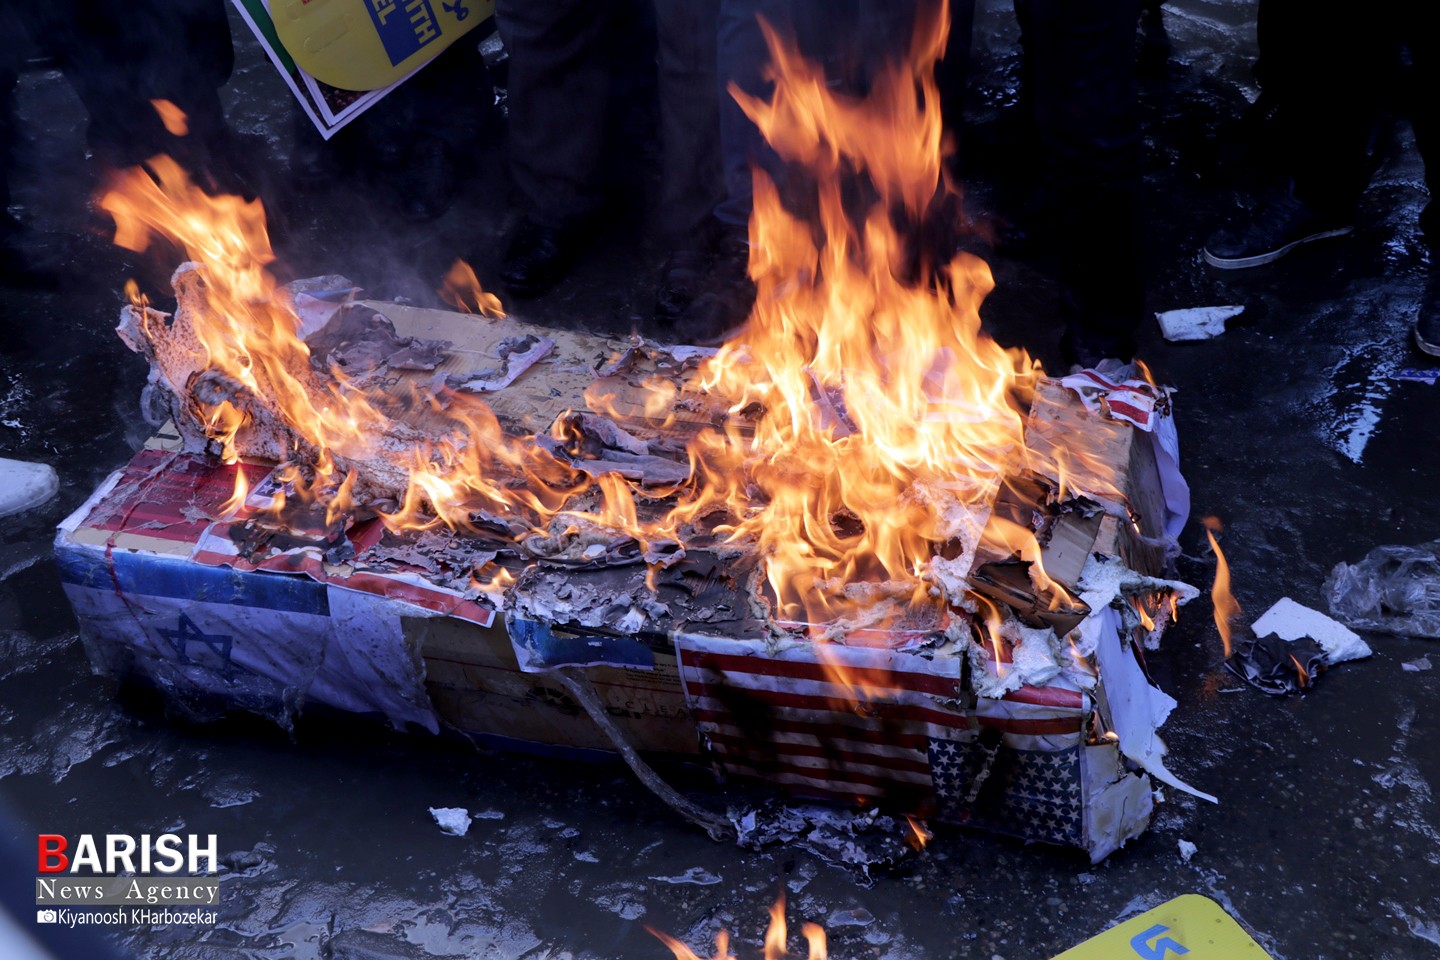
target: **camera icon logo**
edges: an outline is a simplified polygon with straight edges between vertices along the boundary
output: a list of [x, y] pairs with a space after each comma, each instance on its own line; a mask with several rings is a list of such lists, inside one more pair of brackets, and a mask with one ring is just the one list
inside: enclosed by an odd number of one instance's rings
[[42, 924], [52, 924], [58, 922], [57, 911], [52, 909], [37, 910], [37, 915], [36, 922]]

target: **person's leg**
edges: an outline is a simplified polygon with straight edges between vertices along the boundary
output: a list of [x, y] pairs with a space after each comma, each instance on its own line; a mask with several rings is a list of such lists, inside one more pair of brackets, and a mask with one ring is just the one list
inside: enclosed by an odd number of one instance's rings
[[510, 169], [530, 219], [549, 227], [572, 227], [593, 213], [601, 200], [597, 179], [604, 137], [604, 118], [611, 77], [607, 60], [597, 41], [603, 31], [604, 5], [588, 0], [548, 0], [543, 4], [524, 0], [501, 0], [497, 9], [497, 23], [509, 54]]
[[1016, 0], [1026, 20], [1028, 71], [1038, 133], [1047, 152], [1054, 189], [1065, 200], [1059, 222], [1061, 311], [1067, 327], [1061, 344], [1068, 361], [1090, 364], [1104, 357], [1130, 358], [1143, 307], [1139, 205], [1140, 138], [1135, 67], [1135, 39], [1138, 0], [1106, 4], [1079, 4], [1064, 0]]
[[611, 77], [601, 39], [607, 5], [589, 0], [499, 0], [496, 22], [508, 51], [508, 83], [510, 171], [525, 218], [510, 240], [500, 272], [512, 295], [537, 295], [557, 283], [573, 266], [586, 221], [597, 211], [601, 197], [598, 179], [605, 129], [605, 113]]
[[[158, 153], [170, 154], [194, 174], [210, 177], [225, 189], [239, 188], [234, 181], [236, 154], [218, 93], [233, 69], [234, 57], [225, 0], [139, 0], [119, 6], [100, 0], [61, 0], [46, 6], [44, 32], [52, 41], [56, 60], [89, 114], [87, 141], [100, 161], [115, 166], [134, 165]], [[167, 99], [185, 114], [186, 134], [172, 133], [151, 103]]]
[[654, 0], [658, 36], [659, 102], [663, 151], [660, 197], [660, 229], [666, 240], [682, 242], [710, 229], [714, 209], [721, 196], [719, 161], [719, 101], [717, 97], [717, 35], [718, 0]]
[[1436, 116], [1436, 105], [1440, 90], [1440, 39], [1430, 27], [1425, 12], [1417, 5], [1406, 9], [1402, 33], [1409, 48], [1411, 63], [1409, 97], [1410, 117], [1425, 168], [1428, 202], [1420, 216], [1420, 224], [1430, 249], [1429, 277], [1419, 308], [1414, 331], [1416, 345], [1427, 354], [1440, 358], [1440, 117]]
[[1440, 251], [1440, 119], [1436, 105], [1440, 96], [1440, 39], [1428, 23], [1427, 10], [1423, 5], [1407, 6], [1400, 22], [1402, 35], [1410, 54], [1410, 87], [1407, 98], [1410, 117], [1418, 148], [1425, 165], [1425, 176], [1429, 197], [1427, 205], [1421, 215], [1420, 222], [1432, 247]]
[[[23, 273], [23, 261], [13, 243], [21, 230], [20, 222], [10, 214], [8, 209], [11, 201], [10, 176], [18, 126], [15, 110], [14, 92], [18, 79], [18, 65], [15, 61], [13, 44], [0, 45], [0, 282], [9, 282], [13, 274]], [[0, 7], [0, 26], [10, 26], [8, 13]]]
[[723, 197], [719, 141], [719, 102], [717, 96], [717, 35], [718, 0], [654, 0], [658, 42], [658, 90], [663, 151], [658, 217], [660, 232], [669, 253], [661, 270], [656, 293], [656, 317], [664, 322], [673, 322], [699, 295], [713, 264], [718, 231], [713, 211]]
[[1384, 3], [1358, 16], [1354, 4], [1337, 0], [1263, 0], [1265, 35], [1266, 85], [1275, 87], [1281, 168], [1290, 170], [1297, 198], [1328, 219], [1350, 219], [1371, 172], [1366, 154], [1380, 107], [1378, 88], [1384, 77], [1393, 74], [1396, 50], [1392, 20]]
[[12, 199], [10, 178], [20, 133], [20, 125], [16, 111], [15, 92], [28, 40], [27, 21], [11, 4], [0, 4], [0, 35], [7, 39], [0, 47], [0, 285], [22, 287], [54, 287], [58, 282], [65, 246], [56, 235], [37, 232], [28, 224], [11, 214], [8, 209]]
[[774, 169], [779, 165], [758, 130], [735, 102], [729, 90], [732, 84], [752, 96], [768, 96], [771, 85], [762, 77], [769, 55], [756, 17], [763, 15], [773, 23], [788, 21], [786, 5], [779, 0], [720, 0], [717, 30], [718, 55], [717, 90], [721, 157], [724, 197], [715, 210], [715, 217], [733, 232], [743, 233], [748, 223], [752, 202], [752, 171], [757, 166]]
[[1260, 58], [1257, 69], [1270, 119], [1265, 141], [1268, 162], [1279, 182], [1241, 223], [1215, 233], [1204, 246], [1208, 263], [1227, 270], [1268, 264], [1303, 243], [1351, 232], [1358, 202], [1372, 170], [1368, 151], [1382, 101], [1381, 86], [1393, 74], [1398, 51], [1393, 11], [1384, 3], [1356, 17], [1353, 5], [1334, 0], [1261, 0], [1258, 15]]

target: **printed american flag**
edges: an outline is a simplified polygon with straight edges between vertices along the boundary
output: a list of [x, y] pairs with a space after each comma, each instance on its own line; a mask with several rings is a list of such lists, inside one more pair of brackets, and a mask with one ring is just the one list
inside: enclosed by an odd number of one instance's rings
[[1152, 431], [1159, 416], [1156, 411], [1157, 404], [1163, 397], [1163, 393], [1149, 383], [1139, 380], [1114, 381], [1093, 370], [1086, 369], [1061, 379], [1059, 383], [1075, 392], [1090, 411], [1100, 413], [1107, 413], [1114, 418], [1126, 421], [1147, 432]]
[[[692, 712], [718, 764], [728, 777], [777, 785], [799, 795], [870, 804], [961, 822], [981, 822], [1034, 839], [1079, 842], [1081, 728], [1090, 705], [1085, 694], [1062, 680], [1046, 688], [1022, 687], [1000, 699], [977, 698], [962, 689], [961, 660], [873, 647], [802, 643], [771, 653], [763, 643], [678, 632], [676, 643], [681, 676]], [[859, 697], [836, 679], [837, 672], [868, 689]]]

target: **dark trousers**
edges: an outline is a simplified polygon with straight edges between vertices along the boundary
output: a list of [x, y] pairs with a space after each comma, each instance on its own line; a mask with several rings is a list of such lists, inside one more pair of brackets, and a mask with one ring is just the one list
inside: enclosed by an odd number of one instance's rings
[[[1408, 103], [1432, 198], [1440, 185], [1440, 137], [1437, 126], [1436, 32], [1430, 22], [1431, 5], [1411, 0], [1381, 0], [1358, 11], [1354, 4], [1325, 0], [1261, 0], [1258, 13], [1259, 60], [1256, 71], [1266, 96], [1275, 104], [1275, 141], [1280, 168], [1294, 178], [1296, 195], [1308, 205], [1331, 217], [1350, 218], [1371, 173], [1367, 152], [1382, 107], [1395, 99]], [[1437, 211], [1433, 200], [1423, 217], [1432, 238], [1435, 234]], [[1401, 71], [1403, 49], [1409, 49], [1411, 68], [1407, 78]], [[1410, 80], [1403, 89], [1397, 81]]]
[[1078, 338], [1108, 348], [1129, 349], [1143, 311], [1139, 200], [1141, 149], [1135, 55], [1139, 0], [1099, 3], [1070, 0], [1014, 0], [1022, 31], [1026, 83], [1053, 190], [1060, 202], [1057, 238], [1060, 245], [1061, 307], [1071, 342]]
[[[595, 212], [603, 200], [607, 117], [618, 67], [611, 39], [617, 26], [610, 3], [593, 0], [499, 0], [496, 22], [509, 53], [510, 166], [513, 180], [529, 217], [542, 225], [563, 229], [577, 226]], [[660, 210], [661, 229], [670, 241], [682, 242], [707, 225], [719, 195], [717, 106], [714, 97], [716, 0], [653, 0], [658, 42], [658, 87], [663, 153]], [[640, 151], [637, 144], [622, 144], [619, 149]]]
[[[230, 76], [234, 60], [225, 0], [149, 0], [119, 4], [98, 0], [54, 0], [45, 4], [5, 2], [40, 52], [55, 59], [90, 116], [86, 142], [106, 160], [117, 165], [138, 163], [159, 152], [184, 155], [220, 141], [226, 130], [218, 91]], [[168, 134], [151, 100], [168, 99], [188, 115], [189, 139], [180, 140]]]
[[720, 142], [720, 105], [717, 95], [717, 30], [720, 0], [654, 0], [658, 41], [658, 88], [663, 156], [660, 198], [660, 226], [665, 238], [677, 245], [705, 246], [711, 238], [713, 214], [722, 197]]
[[596, 210], [601, 200], [600, 170], [611, 84], [610, 56], [603, 42], [608, 28], [606, 3], [592, 0], [498, 0], [497, 25], [508, 52], [508, 86], [510, 166], [512, 179], [530, 218], [543, 225], [561, 229], [573, 227]]
[[774, 87], [764, 76], [770, 57], [757, 17], [763, 17], [786, 39], [794, 42], [805, 57], [820, 64], [826, 76], [854, 94], [864, 93], [877, 67], [906, 53], [915, 21], [917, 0], [894, 0], [885, 4], [867, 0], [720, 0], [718, 70], [718, 89], [724, 198], [716, 210], [717, 221], [736, 230], [747, 225], [752, 205], [753, 169], [760, 168], [779, 184], [784, 180], [784, 166], [728, 91], [732, 84], [752, 96], [768, 98]]

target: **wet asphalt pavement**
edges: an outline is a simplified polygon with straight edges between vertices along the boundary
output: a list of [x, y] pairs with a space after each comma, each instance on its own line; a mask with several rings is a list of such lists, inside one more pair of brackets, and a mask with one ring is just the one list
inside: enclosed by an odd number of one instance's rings
[[[1220, 645], [1205, 597], [1188, 607], [1148, 665], [1179, 706], [1163, 730], [1174, 772], [1222, 800], [1214, 807], [1169, 790], [1149, 832], [1096, 867], [1078, 853], [941, 827], [928, 850], [870, 886], [801, 850], [750, 852], [715, 844], [675, 819], [623, 770], [480, 753], [458, 738], [406, 737], [351, 719], [307, 714], [292, 734], [250, 718], [198, 726], [169, 716], [152, 697], [90, 674], [49, 548], [53, 528], [147, 437], [136, 403], [146, 370], [112, 333], [124, 278], [145, 268], [112, 249], [88, 204], [94, 175], [83, 155], [83, 112], [58, 73], [26, 73], [18, 95], [29, 138], [14, 182], [23, 214], [40, 228], [77, 237], [58, 292], [0, 290], [0, 455], [52, 462], [62, 477], [58, 499], [0, 525], [0, 831], [24, 853], [2, 871], [28, 878], [35, 833], [218, 833], [226, 867], [224, 907], [215, 927], [122, 928], [123, 949], [148, 957], [328, 957], [663, 958], [670, 954], [643, 926], [669, 931], [708, 954], [714, 930], [729, 926], [742, 956], [756, 955], [767, 904], [784, 889], [791, 919], [828, 925], [833, 957], [1044, 959], [1137, 911], [1190, 891], [1216, 898], [1276, 957], [1399, 959], [1440, 955], [1440, 671], [1404, 672], [1400, 664], [1435, 650], [1425, 641], [1371, 634], [1374, 657], [1331, 670], [1308, 696], [1270, 700], [1220, 669]], [[1425, 197], [1421, 166], [1407, 125], [1386, 141], [1354, 235], [1305, 248], [1269, 268], [1220, 274], [1200, 262], [1202, 239], [1237, 201], [1224, 128], [1255, 95], [1253, 5], [1232, 0], [1178, 0], [1166, 7], [1174, 53], [1146, 85], [1151, 310], [1238, 303], [1247, 310], [1220, 339], [1170, 345], [1147, 323], [1141, 355], [1175, 387], [1184, 470], [1193, 488], [1194, 516], [1221, 516], [1238, 598], [1252, 618], [1284, 595], [1319, 608], [1325, 574], [1379, 546], [1440, 538], [1438, 386], [1394, 380], [1398, 368], [1424, 364], [1409, 348], [1409, 327], [1428, 266], [1415, 218]], [[502, 129], [491, 123], [467, 155], [463, 196], [438, 222], [403, 223], [386, 176], [358, 176], [312, 191], [286, 184], [283, 159], [291, 147], [290, 96], [248, 35], [237, 34], [237, 72], [225, 94], [231, 122], [270, 169], [263, 191], [278, 220], [277, 245], [289, 276], [343, 272], [379, 295], [433, 302], [432, 281], [455, 254], [473, 252], [480, 277], [493, 277], [507, 211]], [[621, 200], [608, 236], [570, 282], [517, 312], [539, 322], [626, 331], [649, 324], [653, 274], [664, 254], [645, 229], [644, 209]], [[1019, 63], [1007, 4], [987, 1], [979, 15], [968, 133], [976, 204], [992, 194]], [[1043, 263], [996, 258], [997, 289], [982, 313], [1001, 342], [1025, 345], [1056, 370], [1054, 289]], [[1194, 522], [1182, 537], [1181, 578], [1208, 588], [1214, 563]], [[483, 812], [464, 839], [443, 835], [426, 812], [433, 805]], [[654, 162], [653, 148], [639, 144], [637, 166]], [[1182, 838], [1199, 849], [1187, 863], [1178, 854]]]

